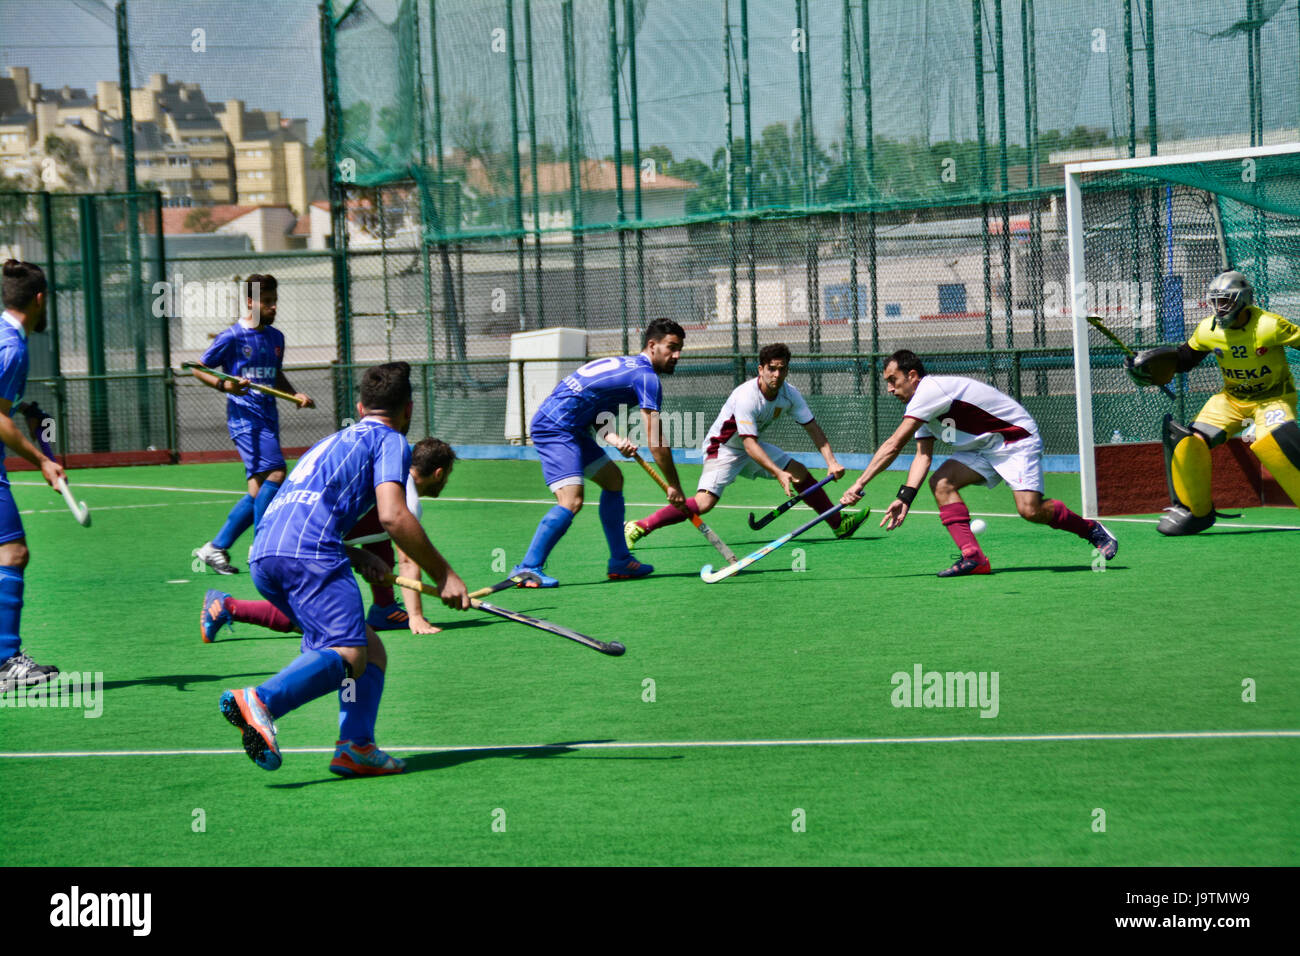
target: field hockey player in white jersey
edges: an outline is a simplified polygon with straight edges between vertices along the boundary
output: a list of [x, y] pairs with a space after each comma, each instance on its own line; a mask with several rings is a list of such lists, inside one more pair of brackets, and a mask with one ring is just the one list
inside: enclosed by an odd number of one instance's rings
[[1072, 533], [1092, 544], [1106, 561], [1115, 558], [1119, 543], [1099, 522], [1076, 515], [1062, 501], [1043, 498], [1042, 441], [1035, 421], [1018, 402], [985, 383], [961, 376], [927, 375], [921, 360], [911, 350], [898, 350], [887, 360], [883, 375], [888, 393], [906, 405], [902, 423], [875, 453], [866, 470], [843, 495], [840, 502], [852, 505], [860, 500], [865, 486], [896, 459], [908, 442], [915, 436], [918, 448], [905, 483], [886, 512], [880, 526], [893, 530], [901, 525], [931, 465], [936, 434], [955, 449], [928, 481], [939, 508], [940, 519], [961, 552], [955, 563], [937, 576], [948, 577], [991, 573], [991, 565], [971, 530], [969, 510], [960, 496], [960, 488], [981, 483], [991, 488], [1005, 480], [1013, 492], [1019, 515], [1029, 521]]

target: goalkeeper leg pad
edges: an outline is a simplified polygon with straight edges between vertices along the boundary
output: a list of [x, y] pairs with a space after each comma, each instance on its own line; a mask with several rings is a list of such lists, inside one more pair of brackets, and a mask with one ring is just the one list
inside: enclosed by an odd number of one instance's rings
[[1258, 439], [1249, 447], [1273, 476], [1295, 505], [1300, 506], [1300, 425], [1295, 421], [1288, 421], [1275, 428], [1266, 435]]
[[1183, 506], [1194, 517], [1202, 518], [1213, 514], [1211, 491], [1211, 460], [1209, 443], [1191, 429], [1173, 421], [1172, 416], [1166, 414], [1163, 424], [1163, 439], [1167, 476], [1172, 504]]

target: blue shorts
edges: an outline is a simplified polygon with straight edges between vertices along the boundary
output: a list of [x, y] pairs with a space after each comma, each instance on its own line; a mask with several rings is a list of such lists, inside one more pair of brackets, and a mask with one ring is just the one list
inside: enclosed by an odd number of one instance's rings
[[0, 543], [21, 539], [25, 537], [25, 532], [11, 491], [7, 474], [0, 467]]
[[540, 428], [532, 431], [531, 438], [541, 460], [544, 481], [552, 492], [569, 485], [581, 485], [584, 479], [592, 476], [611, 460], [589, 431], [572, 431]]
[[238, 427], [231, 421], [231, 437], [245, 466], [246, 476], [250, 478], [254, 475], [286, 468], [286, 462], [280, 447], [279, 437], [276, 429], [261, 423], [241, 422]]
[[303, 633], [301, 649], [305, 651], [333, 647], [366, 646], [367, 637], [363, 599], [348, 560], [322, 561], [271, 555], [250, 561], [250, 573], [259, 592], [278, 609], [290, 617]]

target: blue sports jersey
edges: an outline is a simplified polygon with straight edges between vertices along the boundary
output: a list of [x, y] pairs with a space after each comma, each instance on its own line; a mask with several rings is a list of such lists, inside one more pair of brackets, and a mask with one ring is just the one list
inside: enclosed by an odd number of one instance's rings
[[[29, 366], [27, 342], [24, 333], [12, 325], [6, 320], [0, 317], [0, 398], [10, 401], [14, 407], [9, 411], [11, 416], [16, 413], [16, 407], [25, 390]], [[0, 456], [0, 476], [4, 476], [3, 456]]]
[[267, 509], [258, 528], [250, 555], [250, 562], [272, 555], [308, 559], [345, 558], [343, 537], [363, 514], [376, 506], [376, 487], [387, 481], [395, 482], [404, 489], [410, 466], [410, 448], [404, 435], [376, 419], [367, 418], [318, 442], [301, 457]]
[[659, 411], [662, 393], [661, 383], [649, 359], [643, 353], [633, 356], [609, 357], [590, 361], [562, 380], [539, 408], [534, 418], [534, 427], [574, 431], [593, 427], [602, 412], [617, 413], [620, 405]]
[[[220, 332], [201, 358], [202, 364], [268, 387], [275, 387], [282, 368], [285, 339], [283, 333], [271, 326], [251, 330], [239, 322]], [[271, 426], [278, 430], [278, 413], [275, 397], [251, 389], [246, 395], [229, 394], [227, 401], [227, 420], [232, 434], [259, 424]]]

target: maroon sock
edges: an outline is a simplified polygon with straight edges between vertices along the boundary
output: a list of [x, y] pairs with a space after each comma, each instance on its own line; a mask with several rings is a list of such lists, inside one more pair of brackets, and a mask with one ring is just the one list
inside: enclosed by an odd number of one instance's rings
[[939, 512], [942, 522], [957, 545], [964, 557], [982, 557], [982, 551], [970, 527], [970, 514], [967, 507], [963, 502], [940, 506]]
[[1046, 502], [1051, 509], [1052, 515], [1048, 523], [1053, 528], [1070, 532], [1085, 540], [1090, 540], [1090, 535], [1096, 523], [1072, 512], [1062, 501], [1053, 499]]
[[[648, 532], [667, 526], [687, 520], [680, 510], [670, 505], [666, 505], [646, 518], [635, 522], [639, 527]], [[687, 508], [692, 514], [700, 515], [699, 507], [694, 498], [687, 498], [685, 504]]]
[[[370, 583], [374, 604], [381, 607], [388, 607], [397, 603], [393, 587], [389, 585]], [[369, 543], [363, 546], [364, 550], [378, 557], [391, 567], [394, 563], [394, 554], [391, 542], [387, 541]]]
[[293, 632], [295, 628], [292, 621], [269, 601], [251, 601], [232, 598], [226, 598], [225, 607], [231, 614], [233, 620], [242, 623], [253, 624], [281, 632]]
[[[823, 514], [833, 506], [823, 487], [806, 496], [803, 500], [818, 514]], [[801, 482], [795, 481], [795, 489], [800, 492], [818, 483], [815, 478], [811, 476]], [[832, 528], [838, 528], [841, 518], [841, 513], [837, 513], [826, 520]]]

